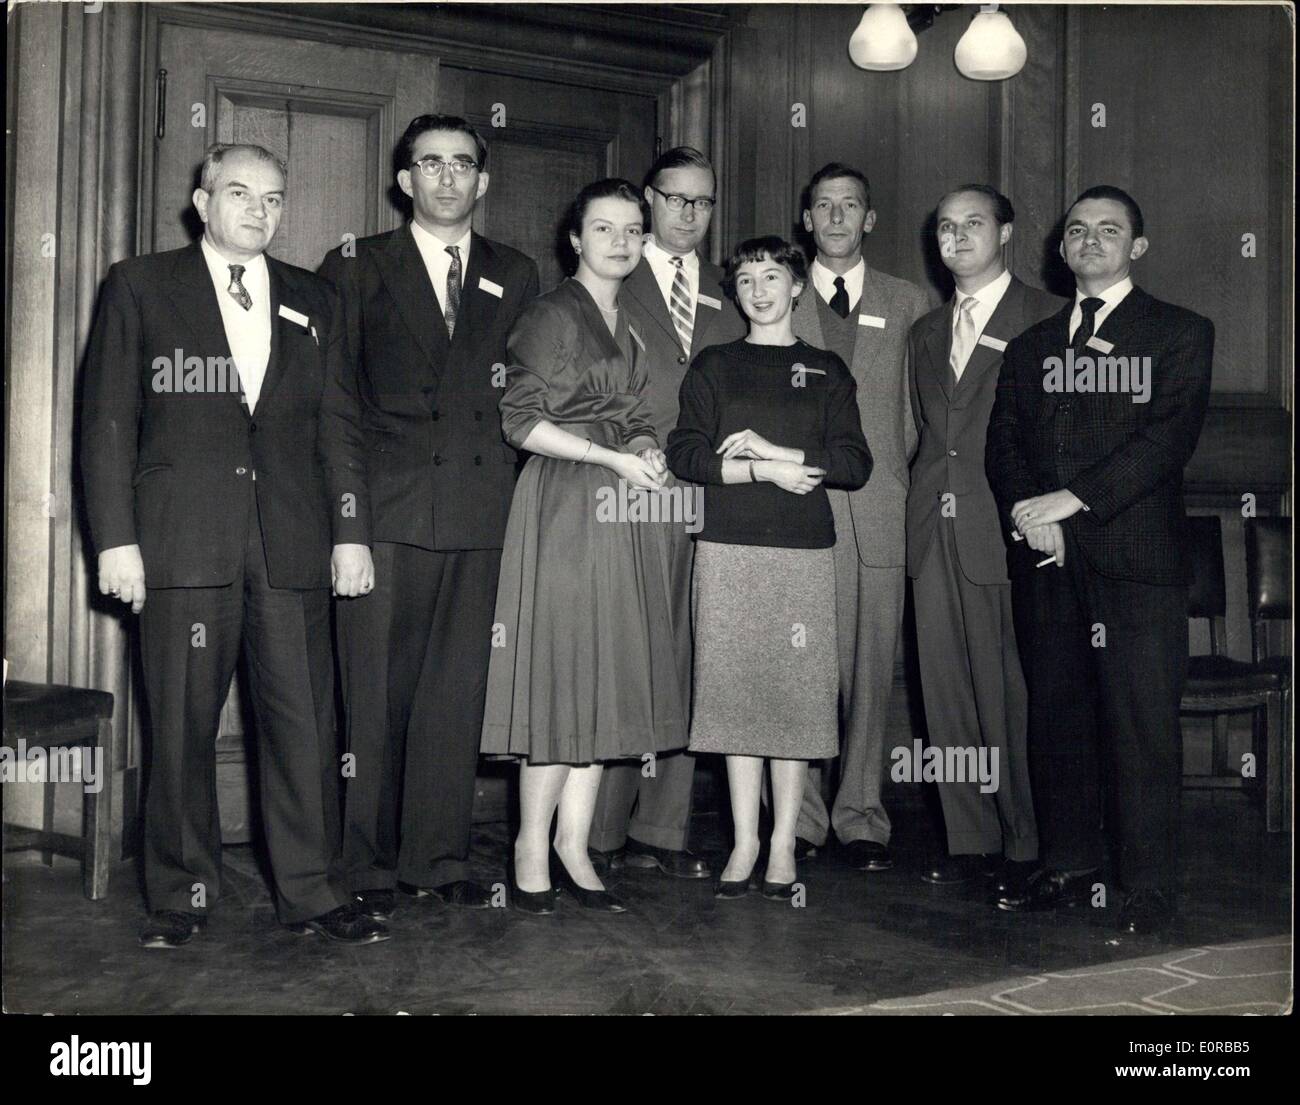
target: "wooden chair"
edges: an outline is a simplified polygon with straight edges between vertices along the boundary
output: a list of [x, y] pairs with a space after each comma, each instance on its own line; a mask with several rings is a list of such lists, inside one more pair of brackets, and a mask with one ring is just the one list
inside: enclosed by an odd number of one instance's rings
[[40, 848], [46, 865], [52, 865], [54, 852], [69, 854], [81, 859], [84, 894], [92, 900], [106, 898], [111, 860], [111, 792], [116, 750], [112, 722], [114, 696], [109, 692], [65, 686], [37, 684], [11, 680], [4, 685], [3, 743], [18, 758], [19, 749], [36, 750], [89, 749], [92, 756], [102, 749], [102, 757], [97, 756], [102, 788], [97, 793], [83, 792], [83, 827], [80, 837], [53, 831], [55, 784], [45, 783], [42, 829], [4, 825], [5, 851]]
[[[1240, 661], [1224, 656], [1226, 600], [1220, 518], [1214, 516], [1189, 518], [1192, 570], [1189, 592], [1189, 616], [1209, 620], [1211, 653], [1190, 657], [1189, 675], [1180, 709], [1185, 713], [1213, 715], [1211, 775], [1184, 777], [1189, 786], [1242, 788], [1257, 785], [1262, 776], [1267, 830], [1274, 833], [1286, 827], [1290, 768], [1289, 746], [1290, 657], [1267, 657], [1265, 619], [1290, 617], [1289, 519], [1272, 518], [1246, 521], [1247, 586], [1252, 632], [1252, 662]], [[1254, 780], [1243, 778], [1240, 766], [1228, 762], [1227, 713], [1252, 711], [1253, 752], [1262, 759]]]

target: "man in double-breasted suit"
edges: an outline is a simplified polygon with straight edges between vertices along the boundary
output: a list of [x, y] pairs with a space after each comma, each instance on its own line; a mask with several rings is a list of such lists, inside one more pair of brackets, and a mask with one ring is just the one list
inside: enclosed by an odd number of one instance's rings
[[985, 473], [984, 442], [1006, 342], [1060, 308], [1064, 301], [1016, 280], [1003, 264], [1003, 251], [1013, 232], [1014, 211], [1009, 200], [991, 186], [964, 185], [942, 198], [935, 216], [941, 258], [955, 278], [954, 300], [928, 313], [913, 327], [909, 344], [912, 402], [920, 437], [907, 500], [907, 570], [913, 584], [920, 672], [930, 744], [937, 749], [962, 749], [961, 778], [943, 777], [937, 782], [947, 830], [947, 856], [936, 857], [921, 877], [933, 883], [959, 883], [984, 871], [1010, 881], [1028, 876], [1038, 852], [1026, 756], [1027, 697], [1017, 648], [1008, 569], [1008, 554], [1022, 571], [1028, 552], [1021, 542], [1008, 549]]
[[348, 371], [360, 408], [365, 441], [376, 578], [374, 593], [339, 606], [338, 629], [350, 766], [344, 823], [344, 859], [350, 883], [370, 916], [386, 918], [394, 908], [395, 888], [470, 909], [489, 906], [490, 891], [468, 879], [471, 819], [500, 555], [516, 474], [516, 452], [502, 439], [498, 403], [505, 383], [506, 337], [523, 307], [538, 294], [538, 269], [529, 257], [471, 231], [472, 210], [488, 188], [486, 145], [461, 117], [426, 114], [411, 121], [399, 145], [397, 183], [413, 203], [413, 220], [402, 227], [331, 251], [319, 269], [337, 288], [342, 301]]
[[[644, 360], [649, 376], [644, 399], [661, 443], [677, 424], [679, 388], [692, 358], [707, 346], [735, 341], [745, 335], [748, 327], [721, 288], [722, 271], [696, 252], [708, 232], [716, 191], [716, 177], [708, 157], [692, 147], [677, 147], [661, 154], [646, 177], [645, 196], [651, 211], [651, 234], [646, 237], [642, 259], [624, 283], [619, 297], [645, 344]], [[689, 852], [687, 841], [692, 804], [695, 758], [683, 751], [644, 762], [608, 764], [603, 774], [590, 841], [594, 861], [606, 868], [627, 864], [685, 878], [703, 878], [711, 873], [705, 860]], [[674, 555], [670, 582], [673, 624], [683, 701], [690, 703], [692, 661], [690, 602], [693, 544], [683, 522], [671, 521]]]
[[339, 873], [339, 764], [335, 736], [329, 592], [357, 596], [373, 584], [359, 414], [342, 381], [341, 322], [337, 299], [327, 281], [266, 256], [286, 202], [284, 165], [261, 146], [219, 144], [208, 149], [193, 202], [206, 228], [200, 243], [117, 263], [108, 275], [87, 356], [82, 407], [82, 468], [101, 593], [115, 596], [141, 615], [142, 660], [149, 710], [149, 769], [145, 810], [144, 875], [151, 916], [140, 938], [146, 948], [177, 947], [201, 930], [220, 892], [221, 844], [216, 791], [216, 740], [220, 713], [242, 651], [258, 744], [262, 811], [279, 918], [298, 932], [359, 944], [388, 938], [386, 928], [358, 912]]
[[1103, 860], [1102, 780], [1110, 794], [1105, 817], [1107, 834], [1118, 847], [1118, 881], [1126, 893], [1118, 923], [1130, 935], [1161, 931], [1172, 919], [1182, 762], [1179, 710], [1187, 670], [1188, 556], [1182, 474], [1196, 447], [1210, 395], [1214, 326], [1207, 318], [1154, 298], [1133, 285], [1129, 267], [1148, 250], [1141, 210], [1128, 193], [1106, 184], [1085, 190], [1066, 213], [1061, 253], [1077, 280], [1074, 301], [1009, 343], [1004, 358], [986, 446], [986, 469], [1005, 526], [1053, 561], [1014, 585], [1013, 598], [1028, 625], [1027, 676], [1030, 694], [1030, 765], [1043, 865], [1024, 888], [998, 900], [1004, 910], [1039, 910], [1093, 897]]
[[812, 286], [801, 297], [792, 315], [795, 334], [812, 345], [838, 353], [854, 374], [863, 428], [875, 463], [869, 482], [857, 492], [829, 491], [837, 535], [835, 556], [843, 740], [839, 786], [830, 816], [821, 798], [817, 768], [812, 768], [797, 828], [802, 855], [824, 843], [831, 825], [855, 869], [874, 871], [890, 868], [890, 821], [881, 801], [886, 715], [902, 621], [905, 586], [904, 526], [909, 462], [918, 442], [907, 385], [906, 341], [913, 324], [931, 307], [928, 296], [917, 286], [869, 267], [861, 253], [862, 238], [876, 225], [867, 179], [858, 169], [832, 162], [815, 173], [806, 191], [802, 221], [816, 243], [817, 256], [810, 267]]

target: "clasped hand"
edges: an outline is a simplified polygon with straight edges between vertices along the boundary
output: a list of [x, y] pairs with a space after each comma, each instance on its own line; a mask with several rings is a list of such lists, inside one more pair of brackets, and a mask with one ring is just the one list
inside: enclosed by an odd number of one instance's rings
[[658, 448], [647, 447], [634, 454], [624, 454], [618, 471], [621, 476], [636, 489], [655, 490], [664, 487], [670, 476], [665, 454]]

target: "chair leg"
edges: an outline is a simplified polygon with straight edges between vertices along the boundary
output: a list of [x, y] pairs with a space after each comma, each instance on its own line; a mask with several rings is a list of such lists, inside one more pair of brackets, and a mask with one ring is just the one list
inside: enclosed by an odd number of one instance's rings
[[[56, 784], [48, 779], [43, 783], [42, 806], [42, 830], [46, 840], [54, 831], [55, 813]], [[49, 868], [53, 866], [55, 851], [51, 848], [42, 846], [40, 854], [42, 863]]]
[[1271, 692], [1266, 697], [1265, 745], [1266, 797], [1266, 827], [1268, 832], [1280, 832], [1283, 828], [1283, 774], [1288, 770], [1282, 753], [1283, 739], [1282, 695], [1278, 692]]
[[1230, 775], [1239, 774], [1239, 770], [1235, 772], [1228, 759], [1229, 747], [1229, 716], [1224, 713], [1214, 713], [1211, 719], [1212, 726], [1210, 768], [1211, 775]]
[[86, 849], [83, 859], [83, 891], [89, 900], [100, 900], [107, 897], [109, 874], [112, 860], [111, 827], [113, 766], [112, 720], [100, 721], [95, 750], [99, 755], [99, 793], [86, 793], [84, 811], [85, 823]]

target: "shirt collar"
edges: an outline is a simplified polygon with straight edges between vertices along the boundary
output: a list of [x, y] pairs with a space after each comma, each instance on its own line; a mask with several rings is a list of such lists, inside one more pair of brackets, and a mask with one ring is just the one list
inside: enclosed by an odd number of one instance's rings
[[455, 246], [459, 251], [462, 266], [466, 265], [473, 232], [471, 227], [459, 241], [452, 243], [447, 243], [421, 226], [413, 219], [410, 224], [413, 235], [422, 252], [432, 255], [440, 255], [450, 265], [450, 255], [445, 252], [449, 246]]
[[[665, 266], [673, 266], [672, 258], [676, 255], [660, 246], [652, 235], [645, 235], [643, 246], [643, 253], [646, 257], [647, 261], [653, 265], [661, 264]], [[689, 253], [681, 255], [684, 269], [691, 274], [698, 272], [699, 264], [698, 255], [694, 250]]]
[[[819, 294], [824, 300], [829, 301], [834, 294], [834, 282], [839, 275], [821, 263], [819, 259], [814, 259], [810, 268], [810, 273], [814, 286]], [[851, 305], [860, 299], [865, 280], [866, 270], [865, 259], [860, 257], [856, 265], [843, 275], [845, 289]]]
[[[1124, 279], [1112, 285], [1100, 293], [1095, 297], [1102, 299], [1104, 306], [1098, 310], [1108, 312], [1118, 305], [1134, 288], [1131, 276], [1126, 276]], [[1075, 307], [1081, 310], [1082, 301], [1090, 296], [1085, 295], [1082, 290], [1076, 289]]]
[[1012, 275], [1009, 270], [1004, 269], [998, 277], [974, 293], [966, 293], [956, 290], [955, 297], [958, 304], [970, 295], [977, 300], [978, 306], [991, 310], [996, 308], [1010, 286]]
[[200, 240], [201, 252], [214, 282], [221, 289], [227, 289], [231, 282], [230, 264], [242, 263], [245, 270], [240, 281], [247, 287], [250, 283], [255, 287], [266, 287], [269, 282], [268, 270], [264, 253], [244, 262], [232, 262], [223, 257], [204, 235]]

